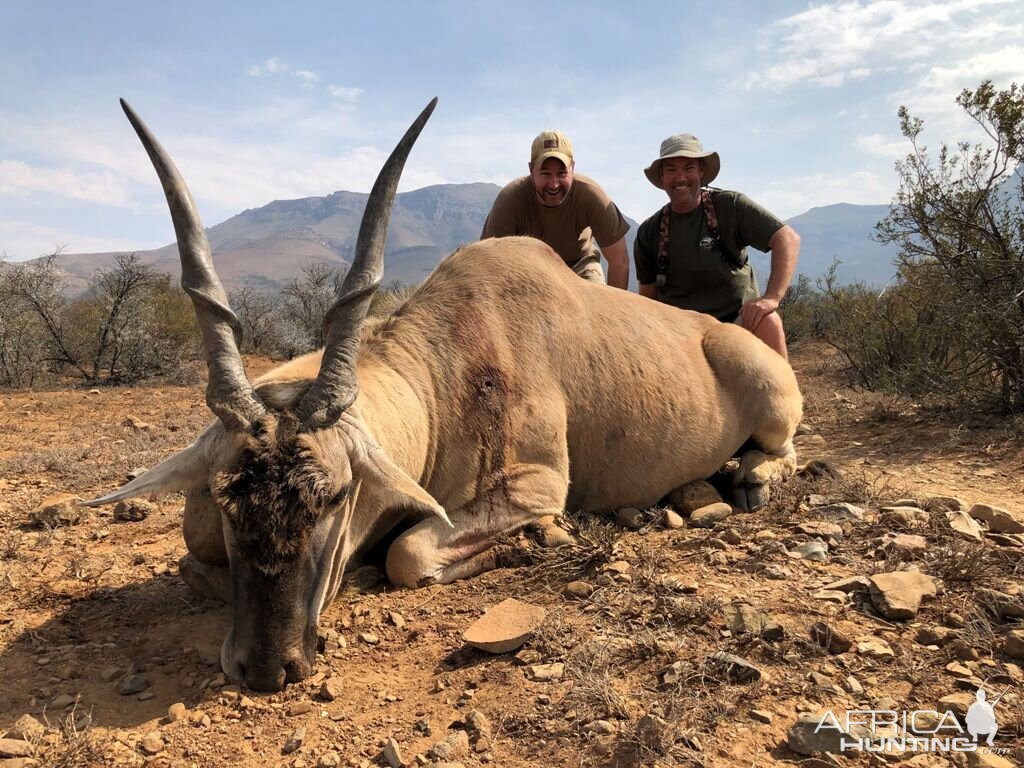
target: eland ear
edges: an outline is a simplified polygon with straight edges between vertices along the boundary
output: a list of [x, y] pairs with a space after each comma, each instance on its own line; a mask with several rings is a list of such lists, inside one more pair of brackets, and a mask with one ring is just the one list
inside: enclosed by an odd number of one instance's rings
[[368, 445], [365, 455], [366, 480], [372, 478], [377, 486], [380, 496], [388, 507], [399, 507], [411, 510], [420, 514], [425, 518], [431, 516], [440, 517], [449, 527], [454, 527], [445, 510], [434, 498], [397, 465], [378, 447]]

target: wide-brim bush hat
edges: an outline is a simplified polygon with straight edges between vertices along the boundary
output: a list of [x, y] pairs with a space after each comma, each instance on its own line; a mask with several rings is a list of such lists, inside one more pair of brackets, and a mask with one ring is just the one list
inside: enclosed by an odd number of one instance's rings
[[662, 161], [669, 158], [680, 157], [699, 159], [703, 161], [703, 173], [702, 184], [708, 184], [714, 180], [719, 173], [721, 165], [718, 153], [704, 151], [699, 140], [691, 134], [678, 134], [669, 137], [661, 143], [660, 154], [644, 171], [647, 178], [653, 185], [660, 189], [664, 189], [661, 177], [661, 167]]

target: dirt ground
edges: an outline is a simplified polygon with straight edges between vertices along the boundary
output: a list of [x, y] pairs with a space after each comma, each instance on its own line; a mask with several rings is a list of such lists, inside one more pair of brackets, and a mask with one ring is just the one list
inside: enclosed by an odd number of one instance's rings
[[[381, 748], [393, 737], [407, 765], [578, 766], [653, 765], [670, 766], [881, 765], [899, 758], [909, 765], [1023, 765], [1024, 752], [1024, 661], [1009, 657], [1004, 639], [1022, 620], [993, 613], [977, 596], [980, 586], [1019, 596], [1024, 550], [1010, 535], [977, 543], [956, 536], [941, 513], [905, 524], [877, 512], [895, 500], [955, 496], [969, 507], [982, 501], [1024, 515], [1024, 426], [1018, 423], [963, 424], [963, 419], [843, 387], [827, 349], [797, 349], [794, 361], [805, 394], [808, 434], [797, 439], [801, 460], [827, 460], [843, 472], [843, 480], [793, 479], [766, 510], [734, 515], [712, 528], [665, 529], [662, 510], [647, 510], [641, 530], [626, 530], [610, 519], [580, 520], [581, 544], [565, 552], [533, 552], [535, 564], [492, 572], [468, 581], [410, 591], [394, 590], [372, 569], [359, 571], [323, 617], [315, 676], [272, 696], [241, 690], [221, 677], [217, 653], [230, 622], [230, 607], [193, 595], [177, 577], [182, 496], [164, 497], [144, 520], [116, 521], [110, 507], [83, 511], [79, 524], [33, 527], [28, 514], [44, 498], [60, 492], [90, 498], [118, 487], [133, 468], [148, 467], [189, 443], [210, 420], [201, 385], [0, 393], [0, 735], [26, 713], [49, 725], [24, 761], [0, 759], [0, 766], [364, 766], [388, 764]], [[786, 746], [798, 716], [823, 709], [932, 709], [967, 673], [994, 695], [1007, 690], [997, 705], [999, 762], [994, 755], [801, 755]], [[909, 621], [884, 620], [861, 592], [839, 602], [814, 596], [831, 581], [912, 566], [941, 579], [942, 592]], [[547, 620], [520, 652], [492, 656], [465, 645], [461, 635], [486, 609], [511, 596], [546, 608]], [[827, 563], [792, 556], [811, 537], [795, 527], [812, 519], [808, 495], [857, 504], [868, 513], [832, 539]], [[895, 655], [880, 657], [856, 650], [830, 654], [811, 639], [809, 627], [819, 621], [852, 638], [885, 640]], [[729, 630], [724, 609], [741, 600], [775, 618], [783, 631], [772, 639]], [[757, 666], [761, 679], [745, 682], [708, 660], [722, 650]], [[886, 533], [918, 533], [927, 547], [911, 552], [884, 547]], [[921, 629], [953, 627], [956, 643], [924, 645]], [[564, 663], [562, 679], [532, 680], [532, 664]], [[583, 579], [595, 589], [589, 597], [568, 597], [565, 585]], [[145, 679], [133, 693], [118, 692], [135, 674]], [[169, 707], [181, 703], [185, 716], [169, 722]], [[250, 361], [251, 374], [265, 370], [267, 361]], [[453, 749], [430, 750], [448, 737]]]

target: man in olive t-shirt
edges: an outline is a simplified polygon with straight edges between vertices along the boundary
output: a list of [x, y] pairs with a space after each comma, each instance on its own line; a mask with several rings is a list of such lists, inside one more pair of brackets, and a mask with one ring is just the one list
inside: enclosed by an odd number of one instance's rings
[[[704, 152], [696, 137], [684, 133], [662, 141], [660, 156], [644, 172], [650, 182], [668, 194], [670, 203], [640, 225], [633, 249], [640, 294], [682, 308], [710, 314], [722, 321], [741, 324], [785, 358], [787, 354], [784, 329], [776, 311], [793, 277], [801, 240], [793, 229], [741, 193], [705, 187], [720, 171], [720, 159], [716, 152]], [[771, 268], [766, 291], [760, 295], [752, 267], [747, 260], [746, 246], [771, 252]]]
[[608, 284], [626, 290], [629, 276], [629, 260], [624, 238], [629, 226], [618, 209], [601, 187], [592, 179], [575, 173], [572, 146], [568, 139], [559, 131], [545, 131], [536, 137], [531, 147], [530, 175], [512, 181], [500, 191], [484, 224], [481, 238], [512, 236], [532, 236], [545, 242], [580, 276], [593, 282], [604, 283], [596, 242], [608, 263]]

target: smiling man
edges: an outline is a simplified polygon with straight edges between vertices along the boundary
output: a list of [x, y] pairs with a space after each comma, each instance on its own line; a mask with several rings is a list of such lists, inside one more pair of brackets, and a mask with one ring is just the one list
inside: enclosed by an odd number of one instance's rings
[[[717, 152], [705, 152], [696, 136], [681, 134], [663, 140], [659, 157], [644, 171], [650, 183], [668, 193], [669, 203], [641, 224], [633, 248], [640, 294], [685, 309], [711, 314], [723, 322], [737, 322], [786, 358], [787, 354], [784, 330], [777, 309], [792, 280], [799, 252], [800, 236], [789, 226], [741, 193], [707, 187], [719, 175], [720, 161]], [[771, 268], [766, 291], [761, 294], [746, 252], [747, 245], [771, 253]]]
[[532, 236], [548, 244], [577, 275], [596, 283], [606, 282], [599, 260], [602, 253], [608, 263], [608, 285], [626, 290], [629, 276], [629, 260], [624, 238], [629, 226], [617, 207], [594, 180], [575, 172], [572, 144], [560, 131], [551, 130], [540, 133], [532, 143], [529, 175], [512, 181], [500, 191], [485, 222], [481, 238], [512, 236]]

